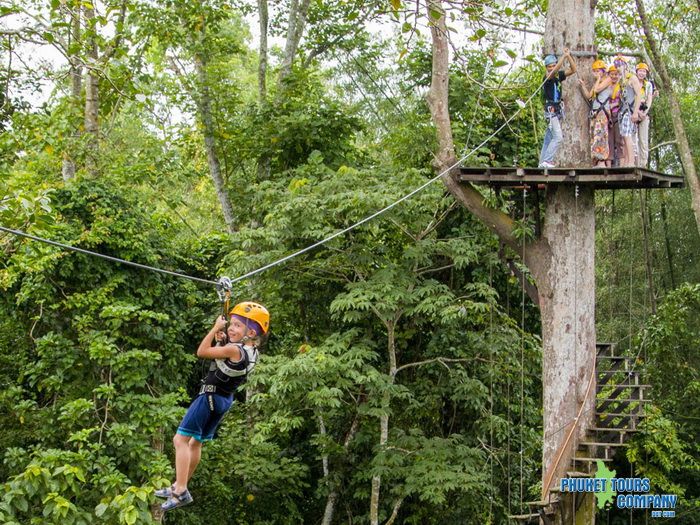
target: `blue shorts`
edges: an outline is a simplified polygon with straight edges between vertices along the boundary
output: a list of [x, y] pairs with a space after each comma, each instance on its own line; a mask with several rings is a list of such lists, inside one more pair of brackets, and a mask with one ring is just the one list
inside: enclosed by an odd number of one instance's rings
[[179, 434], [192, 437], [198, 441], [203, 442], [213, 440], [215, 432], [223, 417], [233, 404], [233, 394], [227, 396], [218, 394], [201, 394], [192, 401], [192, 402], [177, 430], [177, 434]]

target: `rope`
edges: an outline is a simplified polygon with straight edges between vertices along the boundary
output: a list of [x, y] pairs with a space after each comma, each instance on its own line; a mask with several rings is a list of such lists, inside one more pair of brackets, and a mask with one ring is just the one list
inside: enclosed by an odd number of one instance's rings
[[92, 251], [29, 234], [23, 231], [7, 228], [0, 225], [0, 230], [13, 235], [44, 243], [64, 249], [105, 259], [110, 261], [132, 266], [137, 268], [161, 273], [203, 283], [217, 285], [216, 281], [196, 277], [185, 274], [159, 268], [126, 260]]

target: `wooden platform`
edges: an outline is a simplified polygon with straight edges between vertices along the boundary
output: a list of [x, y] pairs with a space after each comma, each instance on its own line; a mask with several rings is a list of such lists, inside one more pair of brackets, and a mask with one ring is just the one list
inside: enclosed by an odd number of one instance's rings
[[460, 167], [459, 181], [487, 185], [503, 188], [568, 183], [592, 187], [596, 189], [613, 189], [658, 188], [663, 189], [684, 187], [684, 177], [668, 175], [651, 170], [634, 167], [600, 168], [536, 168], [514, 167]]

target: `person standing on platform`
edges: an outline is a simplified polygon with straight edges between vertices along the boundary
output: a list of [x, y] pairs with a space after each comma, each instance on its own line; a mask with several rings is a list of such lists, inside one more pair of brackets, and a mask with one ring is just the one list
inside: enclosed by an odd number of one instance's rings
[[641, 95], [642, 100], [639, 108], [640, 118], [638, 125], [638, 166], [647, 169], [649, 152], [649, 130], [650, 124], [649, 117], [649, 113], [654, 95], [654, 88], [653, 83], [648, 79], [649, 67], [644, 63], [638, 63], [636, 70], [636, 75], [640, 83]]
[[596, 80], [592, 88], [588, 89], [583, 79], [579, 79], [583, 92], [590, 104], [589, 117], [590, 121], [589, 130], [591, 149], [591, 158], [595, 167], [610, 167], [609, 130], [611, 121], [610, 110], [610, 101], [612, 93], [611, 80], [607, 73], [606, 64], [601, 60], [595, 60], [592, 65], [592, 71]]
[[614, 64], [608, 68], [608, 74], [611, 80], [611, 88], [612, 90], [610, 102], [610, 108], [611, 126], [609, 132], [609, 144], [610, 164], [613, 168], [619, 166], [622, 155], [623, 144], [619, 128], [620, 92], [621, 88], [620, 83], [620, 73]]
[[[544, 61], [547, 72], [542, 88], [543, 92], [545, 116], [548, 125], [545, 134], [538, 167], [551, 168], [555, 167], [554, 160], [557, 150], [563, 139], [561, 127], [561, 122], [563, 118], [562, 89], [561, 85], [564, 80], [576, 72], [576, 63], [570, 53], [568, 48], [564, 48], [564, 54], [557, 60], [555, 55], [547, 55]], [[560, 71], [565, 59], [569, 62], [569, 68], [565, 71]]]
[[623, 156], [620, 161], [620, 166], [636, 166], [635, 157], [637, 125], [640, 119], [639, 110], [642, 98], [640, 84], [637, 76], [628, 72], [628, 67], [627, 60], [619, 54], [614, 62], [621, 75], [619, 127], [623, 143]]

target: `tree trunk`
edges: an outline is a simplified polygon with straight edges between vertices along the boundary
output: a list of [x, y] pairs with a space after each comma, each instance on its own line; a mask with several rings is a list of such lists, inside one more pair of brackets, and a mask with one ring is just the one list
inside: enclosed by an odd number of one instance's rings
[[227, 231], [232, 236], [236, 230], [233, 211], [221, 170], [219, 157], [216, 148], [214, 127], [211, 109], [211, 96], [206, 71], [206, 63], [202, 56], [196, 56], [194, 61], [199, 85], [196, 96], [199, 116], [202, 125], [209, 170], [222, 211]]
[[[70, 99], [71, 107], [77, 109], [81, 106], [82, 84], [82, 70], [79, 60], [75, 57], [71, 56], [69, 60], [69, 74], [71, 81], [71, 97]], [[71, 180], [75, 175], [76, 168], [74, 159], [71, 150], [74, 146], [72, 144], [66, 148], [63, 155], [62, 176], [64, 181]], [[68, 14], [71, 18], [71, 22], [70, 43], [76, 43], [80, 42], [81, 36], [81, 28], [80, 9], [76, 9], [75, 14]], [[72, 134], [76, 137], [79, 137], [80, 133], [78, 129]]]
[[[445, 177], [444, 181], [451, 193], [490, 228], [506, 244], [523, 256], [538, 285], [543, 332], [543, 402], [544, 406], [543, 493], [547, 494], [558, 473], [564, 472], [570, 464], [575, 442], [582, 437], [593, 418], [595, 387], [588, 387], [593, 377], [596, 341], [594, 320], [595, 302], [594, 258], [595, 219], [593, 190], [578, 189], [572, 184], [551, 185], [546, 198], [546, 214], [541, 238], [523, 246], [512, 234], [512, 219], [498, 211], [486, 207], [480, 194], [470, 187], [459, 183], [452, 177]], [[431, 27], [433, 42], [433, 75], [428, 100], [439, 143], [436, 166], [438, 170], [446, 170], [454, 161], [454, 148], [447, 105], [449, 64], [446, 26], [444, 14]], [[594, 0], [553, 0], [549, 2], [545, 38], [545, 51], [562, 54], [564, 46], [579, 51], [593, 51], [593, 30]], [[579, 93], [574, 79], [569, 79], [564, 88], [564, 102], [567, 109], [563, 129], [564, 139], [558, 155], [562, 165], [576, 168], [590, 165], [588, 130], [588, 107]], [[589, 523], [594, 513], [592, 503], [586, 503], [576, 513]], [[444, 13], [441, 0], [429, 0], [427, 9]], [[590, 70], [592, 58], [579, 61], [579, 69]]]
[[[266, 78], [268, 59], [268, 41], [267, 36], [269, 19], [268, 12], [268, 5], [267, 0], [258, 0], [260, 36], [258, 77], [258, 101], [261, 108], [266, 104], [267, 98]], [[260, 181], [269, 179], [271, 164], [271, 160], [269, 154], [262, 154], [258, 160], [257, 165], [257, 172], [258, 180]]]
[[[387, 346], [389, 361], [389, 370], [390, 384], [393, 384], [397, 371], [397, 364], [395, 346], [395, 321], [391, 320], [386, 322], [387, 334]], [[381, 475], [375, 475], [372, 479], [370, 506], [370, 519], [371, 525], [379, 525], [379, 511], [381, 480]], [[384, 393], [382, 399], [383, 414], [380, 417], [380, 427], [379, 450], [383, 449], [386, 445], [388, 441], [389, 424], [390, 414], [390, 397], [388, 393]]]
[[[339, 497], [339, 491], [337, 486], [334, 486], [327, 498], [322, 521], [322, 525], [331, 525], [333, 521], [335, 510]], [[343, 449], [346, 453], [349, 446], [357, 432], [359, 425], [359, 417], [356, 415], [346, 436], [343, 445]], [[326, 467], [324, 467], [324, 476], [327, 476], [326, 471]]]
[[265, 102], [267, 94], [266, 89], [266, 78], [268, 58], [268, 40], [267, 36], [268, 28], [268, 5], [267, 0], [258, 0], [259, 20], [260, 37], [259, 54], [258, 79], [258, 99], [261, 104]]
[[85, 100], [84, 128], [87, 135], [86, 166], [87, 171], [92, 175], [96, 174], [98, 157], [99, 135], [99, 124], [98, 120], [99, 108], [99, 98], [98, 85], [99, 81], [96, 70], [98, 66], [98, 52], [96, 36], [95, 12], [90, 3], [84, 5], [85, 26], [89, 34], [87, 39], [89, 67], [87, 69], [85, 88], [86, 93]]
[[[571, 185], [551, 186], [547, 198], [546, 216], [541, 242], [547, 246], [542, 264], [529, 265], [540, 290], [540, 304], [543, 333], [543, 397], [544, 419], [542, 494], [547, 495], [550, 487], [569, 468], [576, 445], [585, 435], [595, 416], [595, 366], [596, 344], [595, 311], [595, 217], [593, 189], [578, 190]], [[594, 16], [596, 0], [559, 0], [549, 2], [545, 30], [545, 51], [561, 53], [565, 47], [578, 51], [594, 51]], [[588, 106], [575, 84], [577, 78], [570, 78], [565, 86], [563, 99], [567, 112], [562, 127], [564, 139], [558, 154], [563, 166], [586, 167], [590, 165], [588, 126]], [[594, 522], [593, 500], [588, 497], [575, 513], [586, 522]], [[588, 75], [593, 58], [578, 59], [578, 69]]]
[[281, 89], [283, 83], [287, 76], [291, 73], [293, 61], [294, 61], [303, 32], [306, 21], [310, 0], [291, 0], [290, 13], [289, 12], [287, 37], [285, 47], [285, 54], [281, 66], [278, 79], [278, 84]]
[[696, 222], [696, 226], [700, 233], [700, 183], [682, 117], [681, 108], [673, 88], [673, 84], [662, 57], [648, 19], [643, 0], [635, 0], [646, 40], [653, 62], [652, 66], [658, 72], [661, 83], [668, 98], [673, 127], [678, 147], [680, 158], [691, 195], [691, 203]]

